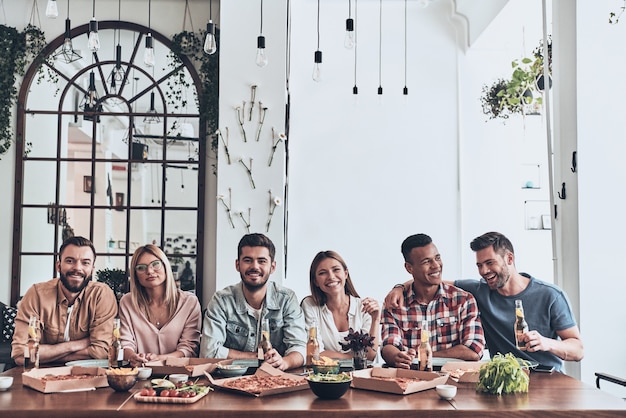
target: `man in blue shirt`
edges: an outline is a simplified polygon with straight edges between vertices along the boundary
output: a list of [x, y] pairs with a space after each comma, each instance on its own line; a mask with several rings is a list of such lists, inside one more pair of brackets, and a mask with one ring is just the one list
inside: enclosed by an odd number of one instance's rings
[[268, 320], [272, 348], [264, 352], [264, 361], [276, 368], [284, 370], [302, 366], [306, 357], [306, 341], [305, 320], [294, 291], [268, 281], [276, 266], [274, 245], [271, 240], [262, 234], [247, 234], [240, 241], [238, 247], [238, 256], [235, 265], [242, 282], [227, 287], [215, 293], [208, 305], [204, 316], [203, 329], [200, 347], [200, 357], [212, 358], [257, 359], [263, 321]]
[[[476, 263], [482, 280], [457, 280], [453, 284], [471, 293], [477, 300], [488, 348], [491, 354], [511, 352], [518, 357], [552, 366], [561, 371], [564, 360], [580, 361], [584, 354], [582, 341], [566, 294], [556, 286], [539, 280], [525, 273], [517, 273], [513, 245], [503, 234], [496, 232], [488, 232], [474, 239], [469, 245], [476, 254]], [[522, 337], [526, 344], [525, 351], [516, 348], [514, 331], [515, 313], [515, 303], [518, 299], [523, 301], [525, 316], [530, 330]], [[396, 306], [402, 299], [402, 289], [393, 289], [384, 302], [391, 306]], [[404, 286], [411, 285], [408, 281]]]

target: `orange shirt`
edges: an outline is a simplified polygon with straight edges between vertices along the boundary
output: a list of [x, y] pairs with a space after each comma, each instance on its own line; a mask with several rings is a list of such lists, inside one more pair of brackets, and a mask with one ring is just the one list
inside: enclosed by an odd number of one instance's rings
[[[18, 304], [18, 311], [15, 320], [15, 330], [12, 343], [12, 359], [22, 355], [28, 341], [28, 323], [31, 315], [38, 316], [43, 327], [41, 337], [41, 344], [56, 344], [64, 341], [64, 335], [67, 322], [68, 302], [62, 291], [60, 279], [56, 278], [51, 280], [33, 285]], [[113, 319], [117, 314], [117, 301], [111, 289], [105, 284], [92, 281], [83, 289], [74, 302], [70, 318], [69, 335], [69, 340], [78, 340], [86, 337], [90, 338], [89, 356], [95, 359], [103, 359], [108, 358], [108, 348], [111, 342]]]

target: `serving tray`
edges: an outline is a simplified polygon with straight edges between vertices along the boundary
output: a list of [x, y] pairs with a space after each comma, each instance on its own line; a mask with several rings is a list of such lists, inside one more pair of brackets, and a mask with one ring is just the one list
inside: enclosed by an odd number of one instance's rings
[[195, 396], [190, 398], [170, 397], [148, 396], [142, 396], [138, 393], [134, 395], [134, 399], [139, 402], [150, 403], [159, 403], [182, 404], [189, 404], [197, 402], [198, 400], [202, 398], [210, 392], [208, 389], [206, 392], [198, 394]]

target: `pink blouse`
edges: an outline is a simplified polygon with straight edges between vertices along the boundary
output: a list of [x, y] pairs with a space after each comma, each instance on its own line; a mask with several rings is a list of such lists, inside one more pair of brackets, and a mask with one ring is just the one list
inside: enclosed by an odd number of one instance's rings
[[130, 349], [137, 353], [145, 353], [166, 354], [178, 350], [183, 352], [186, 357], [197, 357], [202, 323], [201, 308], [197, 297], [191, 293], [179, 290], [179, 296], [178, 306], [172, 318], [159, 329], [147, 319], [143, 312], [134, 308], [130, 294], [125, 295], [120, 299], [119, 312], [121, 327], [120, 331], [123, 347]]

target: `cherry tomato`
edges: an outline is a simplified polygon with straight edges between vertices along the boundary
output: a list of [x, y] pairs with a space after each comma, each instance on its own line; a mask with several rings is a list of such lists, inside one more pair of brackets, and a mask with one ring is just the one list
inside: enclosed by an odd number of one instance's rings
[[160, 397], [169, 397], [170, 395], [170, 390], [164, 389], [166, 390], [162, 390], [160, 394]]
[[185, 385], [188, 386], [192, 386], [194, 385], [193, 381], [189, 380], [185, 382]]
[[179, 397], [184, 398], [189, 398], [190, 396], [189, 397], [189, 392], [185, 391], [181, 393], [180, 393]]
[[177, 390], [173, 389], [174, 390], [170, 390], [169, 397], [179, 397], [179, 392]]
[[188, 396], [191, 398], [196, 396], [196, 392], [192, 390], [188, 391], [187, 392]]
[[156, 391], [154, 389], [150, 388], [148, 389], [147, 390], [148, 393], [147, 396], [156, 396]]
[[140, 396], [149, 396], [149, 389], [145, 388], [140, 391]]

